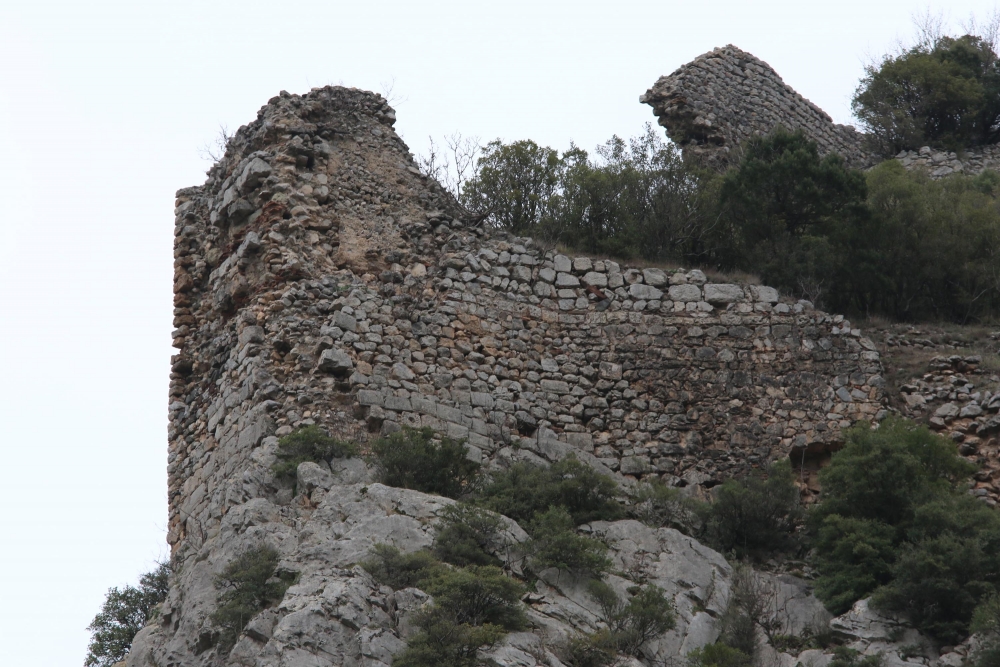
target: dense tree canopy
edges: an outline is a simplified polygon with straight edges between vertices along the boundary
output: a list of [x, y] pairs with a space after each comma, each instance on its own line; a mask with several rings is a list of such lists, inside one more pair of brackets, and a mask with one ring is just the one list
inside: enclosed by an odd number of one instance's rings
[[123, 588], [111, 588], [108, 592], [103, 606], [88, 628], [93, 633], [85, 661], [86, 667], [109, 667], [125, 659], [131, 647], [134, 637], [151, 619], [154, 608], [167, 597], [170, 566], [165, 563], [159, 565], [157, 569], [141, 576], [138, 587], [127, 585]]
[[991, 45], [978, 36], [966, 35], [959, 37], [943, 37], [916, 46], [900, 54], [887, 56], [878, 64], [868, 66], [851, 104], [854, 112], [869, 135], [877, 151], [888, 158], [901, 150], [911, 150], [926, 145], [954, 150], [974, 145], [994, 143], [1000, 138], [1000, 62]]
[[845, 432], [845, 446], [819, 475], [823, 490], [821, 502], [810, 511], [810, 522], [815, 537], [816, 563], [821, 574], [815, 589], [834, 614], [846, 611], [855, 600], [871, 595], [875, 607], [907, 615], [917, 628], [945, 642], [959, 641], [966, 635], [976, 605], [990, 599], [1000, 581], [1000, 514], [967, 494], [963, 482], [976, 468], [958, 455], [954, 444], [922, 427], [891, 417], [874, 430], [864, 423]]

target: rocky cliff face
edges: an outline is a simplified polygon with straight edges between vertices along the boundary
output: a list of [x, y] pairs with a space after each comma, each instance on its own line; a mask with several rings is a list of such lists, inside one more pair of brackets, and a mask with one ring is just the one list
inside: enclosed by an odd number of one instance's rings
[[[430, 544], [434, 521], [449, 500], [375, 484], [361, 459], [329, 469], [303, 463], [295, 496], [272, 479], [277, 438], [302, 425], [319, 424], [335, 435], [357, 440], [412, 424], [467, 440], [472, 453], [487, 469], [523, 460], [546, 464], [572, 454], [627, 486], [652, 475], [696, 494], [741, 471], [785, 456], [807, 468], [836, 446], [840, 429], [883, 410], [882, 368], [874, 345], [846, 320], [783, 298], [769, 287], [709, 282], [703, 273], [624, 267], [613, 261], [566, 256], [525, 239], [472, 227], [440, 185], [423, 177], [392, 127], [395, 115], [380, 96], [346, 88], [321, 88], [302, 96], [280, 94], [262, 108], [256, 121], [240, 129], [204, 185], [179, 191], [176, 204], [175, 325], [169, 413], [169, 540], [178, 570], [158, 619], [136, 638], [129, 667], [209, 665], [388, 665], [409, 634], [407, 618], [428, 598], [422, 591], [381, 589], [356, 563], [379, 541], [412, 551]], [[678, 532], [625, 521], [589, 526], [612, 546], [618, 589], [644, 579], [667, 590], [679, 612], [678, 627], [643, 649], [647, 665], [674, 659], [715, 638], [731, 569], [721, 556]], [[215, 647], [208, 617], [217, 604], [213, 578], [243, 549], [264, 543], [282, 553], [281, 569], [301, 575], [280, 604], [254, 618], [230, 655]], [[576, 632], [596, 629], [597, 610], [578, 585], [552, 572], [528, 599], [533, 630], [512, 635], [492, 655], [500, 665], [558, 665], [553, 646]], [[795, 609], [798, 626], [828, 620], [805, 583], [788, 577], [779, 586]], [[525, 534], [512, 523], [515, 540]]]
[[789, 130], [801, 130], [807, 138], [817, 143], [821, 154], [838, 153], [851, 167], [864, 168], [878, 162], [862, 146], [863, 136], [849, 126], [834, 124], [828, 114], [784, 83], [776, 71], [766, 63], [731, 44], [700, 56], [669, 75], [660, 78], [639, 100], [651, 106], [672, 140], [684, 149], [686, 154], [699, 158], [718, 168], [726, 167], [738, 153], [734, 153], [743, 142], [755, 135], [766, 135], [779, 126]]

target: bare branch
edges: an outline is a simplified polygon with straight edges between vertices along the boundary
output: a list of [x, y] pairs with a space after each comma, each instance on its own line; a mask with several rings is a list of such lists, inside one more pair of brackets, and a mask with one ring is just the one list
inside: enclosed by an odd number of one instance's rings
[[423, 174], [436, 180], [458, 200], [460, 200], [465, 184], [471, 179], [475, 177], [478, 157], [482, 149], [479, 137], [464, 137], [459, 131], [444, 138], [444, 148], [438, 147], [433, 138], [429, 137], [428, 154], [417, 156], [418, 166]]
[[916, 12], [911, 18], [916, 30], [917, 46], [931, 51], [947, 33], [945, 29], [947, 22], [943, 10], [933, 13], [929, 6], [922, 12]]
[[389, 81], [380, 82], [381, 94], [391, 106], [396, 107], [406, 102], [408, 98], [400, 94], [396, 90], [396, 77], [392, 76]]
[[199, 157], [213, 163], [219, 162], [224, 156], [229, 144], [234, 135], [229, 131], [226, 125], [220, 123], [218, 133], [211, 143], [207, 142], [198, 150]]

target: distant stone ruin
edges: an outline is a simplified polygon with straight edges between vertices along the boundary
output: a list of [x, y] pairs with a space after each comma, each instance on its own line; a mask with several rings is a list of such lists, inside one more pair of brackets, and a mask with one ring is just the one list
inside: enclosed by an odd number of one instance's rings
[[904, 151], [896, 155], [896, 159], [907, 169], [918, 169], [926, 171], [933, 180], [957, 173], [968, 175], [976, 175], [986, 170], [1000, 170], [1000, 144], [968, 148], [959, 152], [936, 150], [926, 146], [914, 151]]
[[809, 139], [816, 142], [821, 154], [838, 153], [853, 168], [868, 168], [879, 160], [862, 148], [863, 135], [850, 126], [835, 124], [829, 115], [788, 86], [768, 64], [731, 44], [697, 57], [668, 76], [661, 77], [639, 100], [650, 105], [672, 141], [682, 148], [685, 154], [720, 169], [728, 165], [743, 142], [755, 135], [766, 135], [779, 126], [792, 130], [802, 130]]

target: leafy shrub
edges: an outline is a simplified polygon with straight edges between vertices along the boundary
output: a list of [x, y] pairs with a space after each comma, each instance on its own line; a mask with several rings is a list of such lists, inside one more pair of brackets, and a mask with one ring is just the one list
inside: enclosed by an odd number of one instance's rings
[[602, 612], [602, 617], [608, 627], [611, 643], [618, 651], [638, 657], [640, 653], [640, 647], [646, 642], [675, 627], [676, 617], [673, 606], [661, 588], [652, 585], [639, 588], [628, 600], [622, 600], [611, 586], [601, 580], [593, 580], [587, 585], [591, 595], [598, 603]]
[[720, 620], [721, 640], [726, 644], [754, 658], [758, 657], [758, 634], [762, 632], [771, 646], [777, 646], [780, 638], [787, 634], [791, 626], [790, 616], [777, 587], [772, 580], [754, 571], [748, 564], [738, 564], [733, 570], [726, 608]]
[[430, 552], [424, 550], [411, 553], [403, 553], [398, 548], [384, 544], [377, 544], [372, 549], [369, 558], [361, 563], [362, 567], [372, 575], [375, 580], [381, 584], [389, 586], [395, 590], [419, 586], [422, 581], [441, 569], [441, 566]]
[[422, 582], [421, 587], [434, 597], [436, 606], [445, 611], [459, 624], [480, 625], [491, 624], [510, 630], [521, 630], [526, 624], [526, 619], [519, 599], [524, 592], [523, 586], [515, 580], [504, 575], [499, 568], [492, 566], [472, 566], [461, 569], [442, 569]]
[[631, 504], [628, 511], [630, 516], [652, 527], [671, 527], [689, 534], [693, 533], [700, 522], [698, 505], [696, 501], [682, 496], [679, 489], [668, 486], [660, 480], [655, 478], [651, 481], [642, 483], [630, 496]]
[[296, 575], [285, 571], [275, 576], [280, 554], [272, 547], [262, 546], [247, 550], [227, 565], [215, 582], [216, 587], [222, 590], [216, 611], [210, 617], [213, 624], [219, 628], [218, 644], [223, 651], [228, 651], [234, 646], [242, 631], [253, 617], [272, 604], [280, 602], [289, 586], [294, 582]]
[[1000, 62], [989, 41], [974, 35], [965, 35], [957, 38], [945, 36], [927, 40], [901, 53], [887, 56], [878, 64], [869, 65], [852, 101], [852, 109], [869, 135], [870, 144], [885, 157], [891, 157], [901, 150], [915, 149], [927, 145], [954, 150], [974, 145], [995, 143], [1000, 137]]
[[462, 204], [479, 213], [494, 227], [572, 245], [587, 253], [608, 253], [623, 257], [641, 256], [650, 259], [669, 257], [701, 257], [707, 253], [716, 223], [714, 174], [685, 161], [676, 145], [664, 141], [658, 129], [647, 123], [643, 133], [626, 141], [616, 135], [596, 149], [595, 159], [575, 145], [562, 154], [526, 139], [505, 144], [497, 140], [487, 145], [461, 195]]
[[393, 659], [393, 667], [477, 667], [481, 664], [476, 655], [481, 648], [493, 646], [507, 634], [504, 628], [493, 625], [475, 626], [457, 623], [445, 614], [434, 609], [420, 615], [416, 622], [422, 631], [411, 638], [405, 650]]
[[720, 628], [720, 642], [739, 651], [746, 656], [757, 657], [758, 649], [757, 627], [751, 614], [740, 603], [739, 596], [731, 595], [719, 624]]
[[171, 570], [169, 564], [161, 563], [154, 571], [141, 575], [138, 588], [126, 585], [123, 589], [110, 588], [101, 609], [87, 629], [92, 633], [85, 662], [85, 667], [109, 667], [125, 659], [131, 647], [134, 637], [152, 618], [154, 607], [165, 599], [168, 591], [168, 581]]
[[431, 428], [416, 429], [403, 426], [402, 430], [377, 440], [372, 444], [372, 455], [378, 478], [383, 484], [456, 498], [466, 492], [477, 476], [480, 466], [467, 458], [468, 448], [462, 443], [443, 437], [439, 443], [434, 442], [435, 434]]
[[505, 523], [499, 515], [484, 509], [463, 503], [459, 503], [448, 507], [443, 511], [437, 530], [434, 547], [434, 554], [442, 560], [457, 566], [474, 565], [497, 565], [501, 561], [492, 553], [504, 546], [506, 542], [504, 535]]
[[833, 660], [829, 663], [828, 667], [882, 667], [885, 663], [885, 659], [883, 654], [879, 653], [862, 657], [858, 651], [845, 647], [840, 646], [833, 649], [834, 656]]
[[278, 460], [271, 468], [278, 478], [294, 479], [299, 464], [307, 461], [328, 463], [337, 458], [349, 458], [357, 455], [358, 449], [354, 443], [338, 440], [330, 437], [317, 425], [302, 427], [279, 439], [276, 455]]
[[861, 423], [843, 433], [845, 446], [833, 455], [830, 465], [819, 472], [823, 493], [820, 504], [812, 512], [812, 520], [835, 514], [877, 521], [890, 525], [911, 521], [918, 506], [949, 491], [975, 471], [975, 467], [957, 455], [954, 444], [922, 427], [895, 417], [890, 417], [873, 430], [869, 424]]
[[753, 664], [751, 656], [720, 642], [704, 646], [689, 653], [687, 657], [687, 667], [749, 667]]
[[789, 132], [779, 127], [769, 135], [754, 137], [743, 143], [743, 159], [723, 176], [720, 194], [727, 234], [732, 240], [724, 246], [719, 259], [725, 266], [756, 272], [766, 284], [793, 293], [837, 273], [838, 248], [829, 242], [829, 236], [857, 226], [865, 214], [866, 181], [863, 173], [846, 167], [839, 155], [831, 154], [821, 158], [816, 144], [808, 140], [801, 131]]
[[507, 470], [494, 474], [487, 484], [477, 493], [476, 503], [520, 522], [527, 522], [533, 519], [537, 513], [542, 513], [555, 506], [564, 508], [571, 516], [576, 525], [596, 520], [615, 520], [623, 516], [623, 508], [617, 500], [618, 488], [614, 480], [608, 476], [598, 472], [572, 455], [546, 468], [525, 463], [516, 464]]
[[552, 223], [558, 215], [561, 185], [566, 171], [566, 163], [553, 148], [539, 146], [531, 140], [519, 140], [506, 145], [497, 139], [486, 146], [476, 166], [476, 176], [465, 184], [462, 200], [472, 210], [488, 213], [490, 222], [495, 226], [518, 233], [535, 232]]
[[406, 650], [394, 659], [393, 667], [473, 667], [478, 664], [476, 656], [479, 649], [495, 644], [509, 631], [524, 629], [526, 618], [519, 600], [524, 590], [520, 583], [503, 575], [499, 568], [488, 566], [471, 566], [456, 570], [441, 568], [421, 582], [421, 587], [434, 596], [434, 606], [417, 617], [417, 625], [422, 631], [411, 639]]
[[971, 630], [979, 634], [980, 642], [979, 647], [971, 657], [970, 663], [972, 667], [1000, 667], [1000, 595], [993, 594], [978, 606], [973, 615]]
[[846, 610], [856, 599], [870, 594], [875, 608], [906, 614], [918, 629], [945, 643], [956, 642], [966, 635], [974, 608], [992, 594], [1000, 582], [1000, 515], [968, 495], [962, 483], [975, 468], [956, 454], [954, 443], [900, 418], [889, 418], [874, 431], [865, 423], [845, 432], [845, 446], [819, 475], [824, 492], [819, 503], [810, 513], [818, 571], [817, 593], [835, 614]]
[[896, 550], [891, 534], [891, 528], [882, 522], [832, 514], [824, 518], [816, 533], [815, 543], [820, 546], [816, 555], [816, 561], [823, 574], [816, 583], [817, 595], [833, 613], [843, 613], [850, 609], [855, 601], [867, 595], [892, 579], [892, 566]]
[[610, 631], [605, 628], [594, 633], [582, 634], [572, 637], [563, 648], [560, 657], [563, 662], [573, 667], [610, 667], [617, 662], [618, 653], [616, 645]]
[[799, 506], [799, 494], [790, 465], [786, 460], [772, 465], [766, 471], [766, 477], [750, 475], [740, 479], [727, 480], [719, 489], [707, 512], [706, 531], [710, 542], [721, 551], [734, 551], [740, 555], [749, 555], [787, 547], [791, 541], [791, 534], [801, 514]]
[[526, 546], [532, 567], [537, 571], [549, 568], [555, 568], [582, 577], [598, 578], [609, 568], [611, 563], [606, 554], [607, 548], [603, 543], [593, 538], [576, 533], [572, 516], [562, 507], [551, 507], [547, 512], [537, 514], [529, 526], [528, 531], [532, 538]]
[[914, 625], [922, 631], [942, 641], [958, 642], [967, 634], [972, 612], [983, 598], [995, 591], [1000, 578], [1000, 518], [995, 511], [965, 494], [935, 501], [919, 508], [892, 567], [892, 581], [872, 594], [872, 603], [877, 608], [906, 614]]

